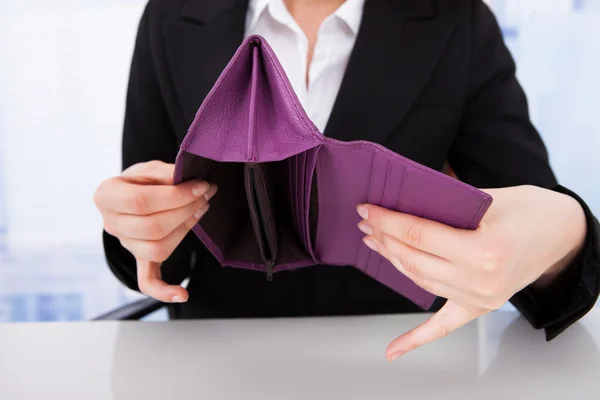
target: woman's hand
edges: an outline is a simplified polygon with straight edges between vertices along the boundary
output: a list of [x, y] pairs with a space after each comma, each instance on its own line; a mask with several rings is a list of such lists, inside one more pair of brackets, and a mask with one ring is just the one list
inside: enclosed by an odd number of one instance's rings
[[137, 263], [138, 286], [141, 292], [162, 302], [185, 302], [188, 298], [187, 290], [178, 285], [169, 285], [161, 279], [160, 265], [167, 259], [197, 222], [208, 211], [210, 198], [216, 193], [217, 187], [201, 181], [190, 181], [173, 186], [174, 165], [154, 161], [134, 165], [126, 170], [119, 176], [108, 179], [99, 186], [95, 194], [94, 200], [104, 219], [104, 229], [110, 234], [118, 238], [123, 246], [134, 255]]
[[436, 222], [369, 205], [359, 205], [358, 211], [362, 218], [359, 227], [366, 235], [365, 244], [392, 262], [395, 267], [422, 288], [448, 300], [442, 309], [424, 323], [394, 340], [388, 347], [386, 355], [390, 361], [407, 352], [444, 336], [482, 315], [501, 307], [516, 293], [531, 284], [542, 287], [550, 282], [569, 265], [582, 248], [586, 233], [585, 215], [580, 205], [569, 196], [533, 186], [522, 186], [487, 191], [495, 200], [476, 231], [456, 229]]

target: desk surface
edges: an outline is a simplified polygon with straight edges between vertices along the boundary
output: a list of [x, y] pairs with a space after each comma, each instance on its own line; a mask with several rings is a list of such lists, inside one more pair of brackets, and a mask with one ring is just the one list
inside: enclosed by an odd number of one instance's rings
[[266, 320], [146, 322], [104, 322], [17, 324], [0, 325], [0, 400], [41, 399], [109, 400], [114, 399], [208, 399], [278, 399], [461, 399], [600, 399], [600, 312], [594, 310], [579, 323], [550, 343], [545, 342], [543, 332], [535, 331], [521, 318], [510, 312], [498, 312], [480, 319], [444, 339], [408, 354], [392, 363], [386, 361], [384, 351], [389, 341], [425, 319], [426, 315]]

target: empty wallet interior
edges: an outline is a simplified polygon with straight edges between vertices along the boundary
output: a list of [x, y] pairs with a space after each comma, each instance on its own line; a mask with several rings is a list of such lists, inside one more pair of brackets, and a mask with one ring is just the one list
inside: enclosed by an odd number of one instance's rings
[[210, 210], [198, 223], [219, 249], [226, 263], [235, 266], [237, 262], [244, 264], [250, 263], [262, 265], [266, 267], [283, 267], [304, 262], [314, 263], [312, 252], [315, 230], [311, 220], [316, 222], [316, 186], [314, 176], [317, 149], [313, 149], [279, 161], [255, 163], [233, 162], [219, 162], [187, 153], [182, 154], [182, 169], [183, 181], [192, 180], [202, 180], [218, 185], [217, 193], [210, 202]]

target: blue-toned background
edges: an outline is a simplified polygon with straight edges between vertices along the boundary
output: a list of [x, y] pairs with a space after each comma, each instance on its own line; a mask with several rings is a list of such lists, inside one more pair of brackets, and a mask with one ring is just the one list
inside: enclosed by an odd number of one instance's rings
[[[145, 0], [0, 0], [0, 321], [40, 321], [88, 319], [137, 297], [117, 283], [105, 265], [101, 244], [101, 220], [92, 202], [93, 191], [102, 179], [120, 172], [120, 137], [128, 70], [137, 25]], [[499, 19], [508, 45], [517, 61], [518, 75], [528, 94], [532, 119], [546, 141], [554, 168], [563, 184], [581, 194], [599, 215], [600, 207], [600, 97], [600, 0], [489, 0]]]

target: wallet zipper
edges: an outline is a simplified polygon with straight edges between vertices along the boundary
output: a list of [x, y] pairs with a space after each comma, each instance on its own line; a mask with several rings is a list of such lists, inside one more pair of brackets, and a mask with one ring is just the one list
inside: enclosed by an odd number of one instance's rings
[[257, 211], [259, 219], [260, 231], [263, 241], [265, 248], [266, 256], [267, 260], [265, 261], [266, 269], [266, 273], [267, 281], [272, 281], [274, 273], [274, 266], [275, 262], [272, 259], [273, 252], [269, 245], [269, 241], [267, 238], [267, 233], [265, 228], [264, 217], [264, 213], [260, 201], [259, 202], [256, 186], [255, 170], [251, 168], [250, 173], [252, 192], [256, 206]]
[[266, 273], [267, 281], [271, 281], [273, 280], [274, 270], [274, 262], [272, 261], [268, 261], [266, 264]]

